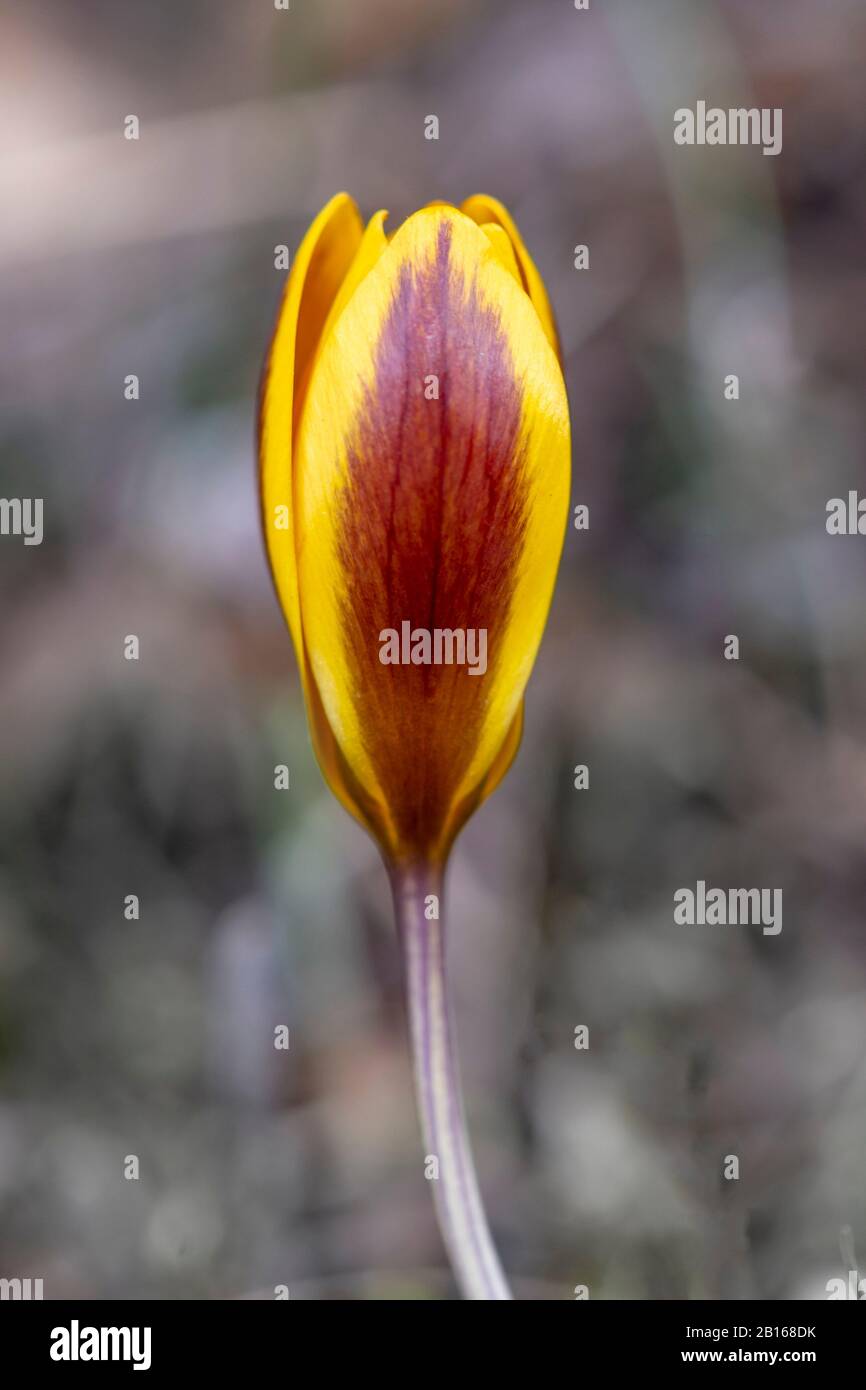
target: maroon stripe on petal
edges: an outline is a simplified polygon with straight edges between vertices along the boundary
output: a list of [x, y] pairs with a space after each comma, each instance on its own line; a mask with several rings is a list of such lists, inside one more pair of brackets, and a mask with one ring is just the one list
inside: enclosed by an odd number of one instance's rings
[[[457, 789], [473, 754], [502, 635], [507, 623], [526, 523], [527, 492], [520, 441], [522, 393], [498, 313], [482, 302], [473, 281], [466, 282], [450, 257], [451, 225], [443, 221], [429, 263], [403, 268], [374, 355], [374, 372], [348, 446], [348, 480], [339, 500], [338, 553], [346, 577], [342, 616], [367, 752], [377, 772], [399, 843], [389, 846], [402, 857], [419, 857], [439, 849]], [[464, 665], [382, 665], [379, 633], [408, 621], [413, 629], [487, 629], [487, 674], [472, 677]], [[425, 398], [425, 379], [438, 377], [439, 399]]]

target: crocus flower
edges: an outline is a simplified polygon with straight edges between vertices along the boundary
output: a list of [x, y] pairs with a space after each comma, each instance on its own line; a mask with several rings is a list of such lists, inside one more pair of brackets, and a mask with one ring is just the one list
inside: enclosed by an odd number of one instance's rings
[[508, 212], [492, 197], [474, 196], [459, 208], [437, 202], [415, 213], [389, 238], [381, 211], [364, 227], [353, 199], [340, 193], [321, 211], [300, 246], [289, 275], [262, 380], [260, 430], [261, 496], [265, 538], [275, 585], [295, 646], [313, 744], [325, 776], [338, 799], [377, 840], [390, 874], [404, 956], [419, 1105], [428, 1153], [440, 1166], [434, 1189], [444, 1239], [463, 1292], [471, 1298], [509, 1298], [483, 1212], [465, 1129], [448, 999], [440, 900], [445, 863], [459, 829], [504, 776], [520, 742], [524, 693], [546, 621], [565, 530], [569, 488], [569, 423], [556, 331], [545, 289]]

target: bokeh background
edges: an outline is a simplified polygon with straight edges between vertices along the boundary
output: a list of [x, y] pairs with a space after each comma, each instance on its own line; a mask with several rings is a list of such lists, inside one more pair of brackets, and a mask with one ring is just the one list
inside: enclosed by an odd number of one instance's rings
[[[580, 14], [568, 0], [294, 0], [283, 14], [268, 0], [33, 0], [3, 7], [0, 100], [0, 495], [45, 498], [44, 544], [0, 541], [0, 1277], [43, 1277], [46, 1297], [267, 1298], [283, 1283], [295, 1298], [453, 1298], [421, 1163], [390, 907], [377, 852], [326, 791], [309, 747], [291, 646], [271, 590], [258, 532], [252, 439], [257, 376], [281, 287], [273, 247], [296, 247], [313, 214], [340, 187], [398, 222], [424, 201], [490, 191], [509, 204], [546, 279], [559, 318], [574, 422], [574, 502], [590, 506], [590, 531], [569, 533], [549, 629], [530, 689], [524, 745], [510, 777], [461, 838], [450, 878], [451, 961], [471, 1128], [494, 1230], [520, 1297], [568, 1300], [585, 1283], [594, 1298], [824, 1298], [826, 1280], [866, 1266], [866, 539], [826, 535], [826, 500], [866, 484], [863, 468], [866, 10], [858, 0], [600, 0]], [[784, 150], [676, 148], [672, 111], [697, 101], [784, 108]], [[716, 886], [783, 888], [784, 931], [674, 925], [673, 892], [701, 878]], [[291, 767], [290, 791], [273, 790], [274, 764]], [[723, 378], [740, 375], [740, 402], [724, 400]], [[122, 659], [127, 633], [141, 640], [139, 663]], [[277, 1023], [290, 1026], [290, 1051], [273, 1050]], [[575, 244], [590, 246], [590, 270], [573, 269]], [[740, 636], [740, 662], [722, 658], [728, 633]], [[140, 376], [141, 400], [124, 400], [126, 374]], [[573, 789], [575, 764], [589, 764], [589, 790]], [[740, 1157], [739, 1182], [721, 1178], [729, 1153]], [[139, 142], [122, 138], [128, 113], [142, 122]], [[140, 895], [140, 921], [123, 918], [128, 893]], [[439, 142], [423, 139], [426, 115], [439, 115]], [[574, 1050], [576, 1025], [590, 1027], [590, 1050]], [[140, 1157], [140, 1181], [123, 1178], [129, 1154]]]

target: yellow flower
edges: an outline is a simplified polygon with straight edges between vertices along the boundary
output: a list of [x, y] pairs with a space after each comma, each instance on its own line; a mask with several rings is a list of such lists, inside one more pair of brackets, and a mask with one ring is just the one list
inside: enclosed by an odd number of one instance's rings
[[569, 423], [555, 327], [544, 286], [507, 211], [489, 196], [473, 196], [459, 209], [439, 202], [414, 213], [389, 240], [381, 211], [364, 228], [353, 199], [340, 193], [321, 211], [302, 242], [289, 275], [262, 383], [260, 430], [261, 495], [264, 530], [274, 582], [296, 647], [313, 743], [326, 778], [340, 800], [374, 836], [391, 866], [443, 865], [458, 829], [504, 775], [519, 745], [524, 693], [546, 620], [565, 530], [569, 489]]
[[555, 327], [543, 284], [507, 211], [493, 199], [477, 195], [458, 208], [438, 202], [416, 212], [389, 240], [381, 211], [364, 228], [353, 200], [341, 193], [320, 212], [299, 249], [287, 283], [262, 383], [260, 424], [261, 496], [265, 537], [275, 585], [295, 644], [313, 742], [324, 773], [339, 799], [375, 837], [389, 866], [403, 953], [417, 1092], [427, 1151], [440, 1167], [433, 1189], [443, 1235], [462, 1291], [474, 1300], [510, 1298], [484, 1213], [463, 1118], [457, 1059], [449, 1014], [444, 929], [439, 908], [447, 852], [464, 821], [503, 777], [519, 745], [525, 691], [547, 616], [565, 529], [569, 487], [569, 423]]

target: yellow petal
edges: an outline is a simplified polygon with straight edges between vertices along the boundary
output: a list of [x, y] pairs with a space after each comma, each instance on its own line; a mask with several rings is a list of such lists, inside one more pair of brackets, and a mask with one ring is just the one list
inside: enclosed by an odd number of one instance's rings
[[514, 250], [521, 272], [525, 288], [540, 318], [545, 332], [557, 355], [561, 357], [560, 345], [554, 317], [543, 281], [523, 242], [515, 222], [503, 204], [499, 200], [480, 193], [469, 198], [461, 206], [461, 210], [480, 226], [492, 224], [501, 228], [505, 231]]
[[[310, 378], [295, 457], [299, 590], [307, 652], [323, 708], [342, 758], [367, 798], [364, 817], [392, 859], [444, 856], [460, 822], [503, 772], [519, 741], [519, 709], [546, 619], [565, 528], [569, 482], [569, 421], [561, 370], [531, 302], [502, 258], [501, 245], [454, 208], [436, 204], [409, 217], [365, 275], [325, 336]], [[408, 622], [412, 630], [487, 633], [487, 673], [471, 675], [468, 665], [382, 665], [380, 633]]]
[[476, 806], [488, 798], [503, 779], [510, 767], [518, 751], [522, 737], [524, 718], [524, 701], [521, 699], [517, 712], [504, 742], [480, 789]]
[[[307, 368], [307, 374], [311, 371], [315, 360], [320, 353], [334, 323], [360, 283], [389, 244], [384, 228], [384, 222], [388, 215], [387, 211], [381, 209], [369, 221], [354, 257], [332, 303], [318, 340], [316, 351]], [[305, 395], [306, 383], [302, 389]]]
[[362, 241], [362, 224], [355, 202], [345, 193], [336, 195], [317, 216], [298, 249], [287, 281], [261, 382], [259, 426], [260, 495], [264, 535], [274, 583], [295, 647], [314, 747], [331, 786], [349, 810], [357, 814], [334, 741], [309, 672], [298, 593], [293, 467], [294, 433], [299, 410], [299, 386], [314, 355], [333, 303]]
[[504, 742], [487, 775], [477, 788], [472, 789], [455, 810], [451, 831], [452, 839], [479, 807], [492, 793], [504, 778], [515, 758], [522, 739], [524, 719], [524, 702], [522, 699]]
[[493, 223], [483, 224], [481, 229], [487, 238], [504, 268], [508, 270], [519, 286], [523, 286], [523, 282], [512, 244], [504, 229]]
[[292, 464], [296, 382], [302, 375], [314, 351], [332, 303], [360, 243], [363, 229], [356, 205], [346, 193], [337, 194], [318, 215], [300, 245], [288, 276], [261, 381], [259, 427], [260, 485], [264, 535], [275, 586], [294, 641], [299, 661], [303, 665], [294, 532], [294, 508]]

